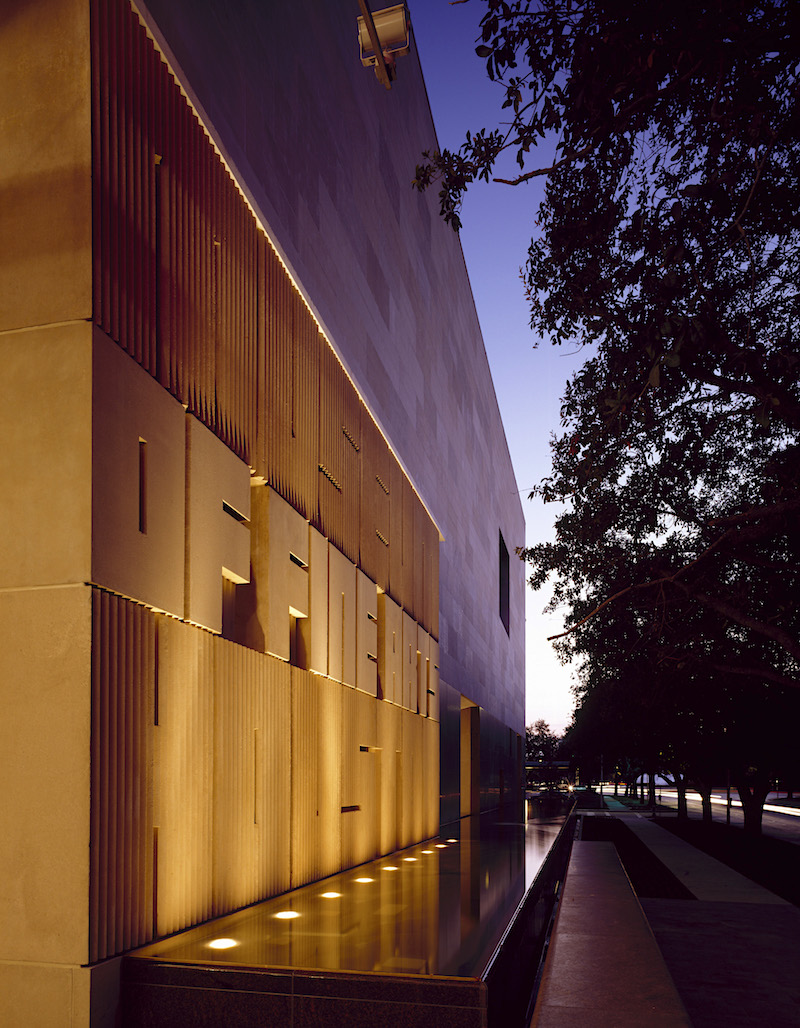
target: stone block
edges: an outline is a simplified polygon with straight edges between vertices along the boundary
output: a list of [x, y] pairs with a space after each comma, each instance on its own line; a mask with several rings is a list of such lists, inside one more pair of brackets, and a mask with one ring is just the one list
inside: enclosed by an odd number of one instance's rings
[[0, 434], [4, 442], [0, 450], [0, 480], [3, 484], [0, 512], [0, 587], [9, 588], [71, 584], [90, 580], [92, 441], [91, 431], [92, 331], [90, 324], [79, 322], [0, 335]]
[[182, 405], [97, 328], [94, 332], [92, 444], [93, 450], [92, 507], [92, 582], [180, 618], [184, 612], [185, 416]]

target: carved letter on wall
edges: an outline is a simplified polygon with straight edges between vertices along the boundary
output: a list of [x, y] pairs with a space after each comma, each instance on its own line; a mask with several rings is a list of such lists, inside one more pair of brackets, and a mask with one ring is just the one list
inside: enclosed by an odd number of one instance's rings
[[216, 632], [222, 630], [222, 576], [238, 583], [250, 581], [250, 470], [223, 443], [191, 415], [186, 414], [186, 581], [185, 616], [187, 620]]

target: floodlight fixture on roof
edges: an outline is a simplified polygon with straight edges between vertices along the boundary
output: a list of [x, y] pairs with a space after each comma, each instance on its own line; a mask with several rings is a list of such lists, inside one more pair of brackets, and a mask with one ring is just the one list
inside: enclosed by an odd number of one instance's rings
[[357, 19], [361, 63], [366, 67], [374, 66], [376, 76], [388, 90], [396, 75], [395, 61], [396, 57], [408, 54], [410, 46], [410, 18], [405, 4], [399, 4], [380, 11], [371, 12], [367, 0], [358, 0], [363, 15]]

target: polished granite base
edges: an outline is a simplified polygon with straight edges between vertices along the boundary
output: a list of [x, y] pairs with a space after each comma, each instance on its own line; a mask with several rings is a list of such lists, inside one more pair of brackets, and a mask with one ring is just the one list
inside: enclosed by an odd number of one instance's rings
[[[521, 824], [465, 818], [442, 836], [186, 931], [135, 952], [124, 961], [121, 1006], [125, 1028], [190, 1025], [229, 1026], [381, 1025], [480, 1028], [490, 1022], [488, 989], [503, 990], [497, 950], [514, 920], [538, 920], [530, 901], [532, 886], [565, 820], [559, 817]], [[531, 984], [537, 968], [528, 970]]]
[[352, 1025], [367, 1028], [391, 1025], [400, 1028], [481, 1028], [486, 1025], [486, 985], [480, 981], [328, 972], [258, 970], [228, 966], [204, 967], [171, 964], [145, 965], [143, 961], [131, 960], [126, 967], [122, 998], [125, 1025], [148, 1026], [195, 1026], [253, 1028], [269, 1025], [302, 1026]]

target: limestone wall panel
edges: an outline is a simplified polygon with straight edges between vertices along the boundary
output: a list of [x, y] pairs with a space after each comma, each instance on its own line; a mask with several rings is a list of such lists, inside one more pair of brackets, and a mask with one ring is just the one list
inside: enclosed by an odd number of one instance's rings
[[290, 670], [286, 665], [217, 637], [214, 642], [213, 853], [213, 905], [215, 914], [222, 914], [289, 888], [290, 786], [291, 705], [290, 700]]
[[251, 490], [250, 555], [250, 583], [242, 586], [237, 601], [238, 639], [251, 648], [270, 653], [284, 660], [289, 660], [292, 653], [291, 627], [290, 616], [307, 618], [309, 613], [309, 530], [306, 520], [273, 490], [261, 484], [254, 484]]
[[403, 611], [402, 616], [402, 697], [399, 701], [406, 710], [417, 712], [418, 694], [418, 673], [417, 650], [419, 626], [407, 612]]
[[85, 322], [0, 334], [0, 433], [4, 442], [0, 450], [0, 480], [3, 484], [0, 509], [0, 586], [7, 588], [83, 583], [91, 578], [92, 469], [91, 402], [92, 381], [91, 326]]
[[259, 330], [264, 341], [260, 358], [259, 423], [263, 441], [258, 472], [308, 520], [317, 523], [318, 500], [319, 390], [320, 352], [325, 344], [311, 315], [294, 289], [285, 269], [265, 238], [260, 244], [259, 285]]
[[390, 498], [391, 466], [395, 460], [372, 418], [364, 412], [361, 419], [362, 456], [361, 465], [361, 497], [360, 506], [361, 522], [359, 567], [385, 592], [389, 587], [389, 550], [391, 533], [390, 520]]
[[386, 594], [380, 593], [378, 597], [378, 676], [379, 696], [390, 703], [403, 704], [403, 657], [402, 636], [403, 624], [401, 608]]
[[186, 459], [185, 416], [182, 406], [97, 328], [93, 330], [92, 491], [92, 582], [179, 617], [184, 609], [185, 463]]
[[329, 875], [341, 869], [342, 741], [342, 698], [347, 691], [340, 684], [292, 667], [291, 678], [292, 728], [291, 733], [291, 883], [293, 888]]
[[361, 405], [351, 383], [333, 351], [327, 346], [321, 350], [320, 360], [319, 515], [319, 530], [352, 562], [357, 562], [359, 554], [361, 481]]
[[380, 752], [381, 770], [379, 799], [380, 817], [380, 830], [379, 853], [389, 853], [398, 848], [398, 822], [402, 809], [402, 784], [396, 770], [401, 767], [402, 727], [402, 708], [386, 702], [377, 704], [377, 719], [376, 724], [377, 742]]
[[211, 917], [213, 913], [213, 744], [214, 738], [213, 637], [197, 628], [160, 615], [158, 622], [158, 707], [156, 792], [157, 862], [157, 934], [165, 935]]
[[417, 667], [416, 685], [417, 699], [417, 710], [421, 716], [427, 717], [429, 712], [430, 662], [430, 637], [421, 625], [417, 625], [417, 643], [416, 647]]
[[429, 644], [430, 662], [429, 677], [428, 717], [438, 722], [440, 718], [440, 706], [439, 693], [440, 689], [439, 676], [439, 643], [432, 637]]
[[90, 960], [97, 961], [143, 944], [153, 937], [155, 835], [154, 830], [154, 743], [156, 639], [156, 616], [145, 607], [97, 589], [93, 591], [92, 709], [91, 864], [90, 898], [91, 912]]
[[356, 568], [335, 546], [328, 545], [328, 676], [353, 688], [356, 683]]
[[341, 799], [342, 821], [342, 865], [346, 867], [357, 865], [378, 855], [380, 838], [380, 812], [381, 780], [384, 770], [382, 763], [383, 754], [377, 747], [376, 700], [359, 692], [345, 689], [342, 693], [342, 786]]
[[185, 615], [187, 620], [216, 632], [222, 630], [222, 575], [239, 584], [248, 581], [250, 572], [250, 469], [193, 416], [186, 414], [186, 570]]
[[81, 0], [51, 0], [47, 3], [17, 3], [4, 5], [0, 43], [0, 95], [6, 99], [0, 117], [0, 240], [0, 331], [90, 318], [92, 301], [91, 132], [90, 37], [89, 6]]
[[356, 688], [372, 696], [377, 696], [378, 605], [377, 587], [360, 569], [356, 568], [356, 585], [357, 595], [356, 618]]
[[423, 819], [421, 829], [423, 838], [429, 838], [438, 834], [440, 822], [440, 807], [439, 803], [440, 787], [440, 738], [439, 725], [431, 719], [426, 719], [422, 724], [423, 748], [423, 763], [420, 802]]
[[329, 601], [329, 569], [328, 542], [317, 530], [309, 525], [309, 620], [303, 627], [308, 669], [322, 675], [328, 675], [328, 623]]
[[0, 720], [0, 761], [4, 793], [0, 816], [0, 908], [3, 912], [3, 931], [0, 937], [0, 960], [85, 964], [89, 957], [89, 894], [91, 679], [91, 589], [81, 587], [0, 592], [0, 680], [3, 686], [3, 716]]
[[424, 837], [422, 829], [424, 819], [420, 801], [422, 797], [423, 771], [423, 719], [408, 710], [402, 710], [402, 772], [399, 778], [400, 787], [399, 794], [400, 808], [398, 822], [398, 844], [402, 849]]

